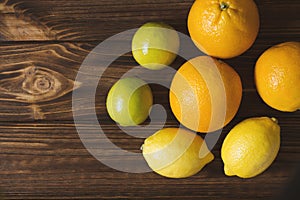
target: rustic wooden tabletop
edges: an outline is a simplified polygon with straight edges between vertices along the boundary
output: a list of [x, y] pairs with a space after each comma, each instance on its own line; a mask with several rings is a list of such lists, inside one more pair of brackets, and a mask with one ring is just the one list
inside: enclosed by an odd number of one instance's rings
[[[84, 87], [88, 90], [89, 85], [81, 85], [74, 81], [82, 62], [92, 49], [104, 40], [120, 32], [135, 28], [149, 21], [162, 21], [171, 25], [178, 31], [188, 34], [186, 23], [188, 12], [194, 0], [116, 0], [0, 0], [0, 199], [109, 199], [113, 198], [124, 199], [166, 198], [185, 199], [275, 199], [288, 194], [289, 188], [293, 182], [300, 163], [300, 112], [285, 113], [274, 110], [263, 103], [256, 92], [253, 77], [253, 68], [256, 60], [263, 51], [274, 44], [286, 41], [300, 41], [300, 2], [296, 0], [257, 0], [261, 19], [261, 25], [259, 35], [253, 46], [244, 55], [224, 61], [233, 66], [241, 76], [244, 88], [241, 106], [234, 120], [223, 129], [221, 136], [213, 149], [215, 160], [204, 168], [200, 173], [185, 179], [167, 179], [152, 172], [144, 173], [126, 173], [111, 168], [101, 163], [88, 152], [81, 141], [75, 127], [72, 109], [72, 100], [73, 86]], [[220, 155], [221, 144], [228, 131], [237, 123], [246, 118], [255, 116], [270, 116], [278, 118], [281, 129], [281, 147], [278, 156], [269, 169], [262, 174], [252, 179], [242, 179], [235, 177], [226, 177], [223, 172], [223, 165]], [[105, 105], [105, 98], [110, 87], [126, 72], [137, 65], [129, 52], [121, 56], [108, 67], [99, 81], [95, 97], [97, 117], [107, 137], [119, 147], [137, 153], [144, 139], [127, 135], [108, 117]], [[178, 124], [171, 112], [168, 103], [168, 90], [162, 86], [151, 85], [155, 96], [154, 102], [164, 106], [168, 115], [165, 127], [176, 127]], [[94, 111], [93, 107], [85, 106], [85, 99], [73, 99], [73, 101], [82, 102], [83, 111], [77, 114], [88, 120]], [[178, 57], [172, 66], [176, 69], [184, 61]], [[86, 74], [92, 80], [97, 80], [95, 74]]]

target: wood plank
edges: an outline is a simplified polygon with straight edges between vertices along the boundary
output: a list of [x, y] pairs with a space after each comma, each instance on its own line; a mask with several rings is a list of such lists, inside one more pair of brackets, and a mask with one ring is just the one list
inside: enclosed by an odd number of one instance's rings
[[[235, 177], [226, 177], [223, 173], [223, 166], [220, 156], [220, 150], [222, 142], [230, 128], [230, 125], [224, 129], [220, 139], [213, 150], [216, 159], [204, 168], [201, 172], [187, 179], [168, 179], [151, 172], [139, 174], [120, 172], [106, 166], [91, 156], [83, 146], [77, 134], [73, 124], [59, 122], [55, 123], [0, 123], [0, 158], [1, 162], [0, 169], [0, 188], [5, 199], [65, 199], [69, 198], [88, 199], [111, 198], [163, 198], [172, 198], [191, 199], [198, 196], [217, 199], [226, 199], [233, 198], [252, 199], [257, 198], [266, 199], [277, 196], [285, 192], [286, 185], [290, 182], [296, 172], [299, 159], [300, 148], [298, 144], [300, 142], [298, 122], [300, 118], [280, 118], [280, 124], [282, 129], [281, 138], [282, 142], [280, 151], [275, 161], [267, 171], [252, 179], [242, 179]], [[119, 130], [116, 126], [106, 125], [103, 129], [107, 137], [114, 143], [124, 149], [138, 152], [143, 139], [129, 136]], [[168, 123], [165, 127], [174, 127], [173, 123]], [[89, 128], [86, 124], [88, 131], [92, 132], [97, 130]], [[234, 119], [236, 123], [240, 119]], [[150, 132], [154, 129], [146, 129]], [[133, 133], [138, 130], [132, 129]]]
[[[171, 25], [180, 32], [187, 34], [186, 19], [190, 7], [194, 0], [145, 0], [141, 1], [81, 0], [0, 0], [0, 199], [177, 199], [250, 199], [290, 199], [291, 189], [299, 183], [300, 123], [300, 112], [286, 113], [277, 111], [265, 105], [256, 92], [253, 77], [253, 68], [258, 57], [268, 47], [281, 42], [293, 40], [300, 41], [300, 17], [299, 13], [300, 5], [298, 0], [257, 0], [261, 18], [260, 32], [253, 46], [241, 56], [226, 61], [241, 75], [244, 89], [242, 103], [236, 117], [224, 129], [213, 151], [216, 159], [199, 173], [186, 179], [167, 179], [152, 172], [139, 174], [120, 172], [105, 165], [91, 155], [80, 140], [73, 121], [73, 109], [82, 109], [76, 114], [86, 120], [79, 125], [85, 127], [94, 148], [102, 147], [106, 140], [92, 140], [99, 128], [93, 127], [90, 122], [95, 107], [98, 121], [109, 140], [122, 149], [137, 153], [144, 139], [140, 137], [151, 134], [163, 126], [154, 120], [151, 127], [143, 128], [129, 128], [130, 133], [139, 137], [131, 136], [125, 133], [109, 118], [105, 105], [106, 95], [112, 85], [124, 74], [137, 66], [130, 52], [121, 56], [106, 69], [101, 63], [93, 63], [90, 70], [78, 71], [86, 56], [101, 42], [117, 33], [138, 27], [147, 21], [162, 21]], [[255, 116], [268, 116], [277, 118], [281, 127], [281, 147], [277, 158], [268, 170], [253, 179], [242, 179], [235, 177], [226, 177], [223, 172], [223, 165], [220, 155], [221, 145], [226, 135], [232, 127], [243, 119]], [[164, 127], [179, 127], [178, 123], [173, 116], [168, 103], [168, 89], [151, 83], [154, 96], [154, 103], [163, 105], [167, 113], [167, 121]], [[88, 95], [95, 82], [97, 86], [95, 98], [96, 106], [87, 106], [87, 98], [73, 98], [81, 107], [72, 109], [72, 94], [81, 89]], [[173, 74], [155, 73], [138, 68], [132, 75], [143, 76], [148, 80], [152, 78], [168, 83]], [[101, 56], [108, 60], [115, 56], [114, 51], [121, 45], [130, 43], [131, 38], [127, 36], [113, 42], [110, 53], [100, 52], [95, 56]], [[176, 70], [185, 60], [178, 57], [172, 67]], [[120, 162], [120, 156], [105, 156], [108, 161]], [[77, 74], [84, 76], [84, 84], [74, 81]], [[108, 155], [116, 150], [108, 148], [102, 154]], [[98, 83], [99, 74], [104, 73]], [[144, 125], [150, 123], [148, 118]], [[135, 156], [127, 159], [134, 160]]]
[[[7, 121], [16, 120], [26, 120], [43, 119], [44, 112], [40, 110], [40, 106], [35, 103], [48, 102], [58, 99], [58, 102], [54, 102], [50, 103], [53, 109], [52, 112], [55, 113], [56, 111], [57, 104], [64, 104], [65, 99], [59, 99], [73, 90], [73, 86], [79, 86], [79, 84], [74, 81], [76, 74], [81, 62], [87, 54], [87, 50], [83, 47], [88, 44], [74, 44], [68, 43], [63, 45], [51, 43], [53, 44], [8, 44], [0, 46], [0, 86], [0, 95], [2, 119]], [[70, 103], [71, 99], [69, 95], [68, 102]]]
[[[101, 41], [113, 35], [126, 30], [138, 27], [144, 23], [150, 21], [163, 21], [170, 24], [179, 31], [187, 34], [186, 19], [193, 0], [180, 1], [174, 0], [153, 0], [133, 1], [129, 2], [125, 0], [115, 1], [100, 0], [96, 1], [92, 0], [72, 0], [68, 1], [50, 0], [42, 0], [38, 1], [32, 0], [2, 0], [0, 4], [0, 16], [1, 22], [0, 35], [1, 40], [12, 41], [51, 40], [88, 41], [86, 40]], [[275, 40], [299, 40], [300, 20], [298, 13], [300, 6], [297, 0], [285, 1], [276, 0], [272, 1], [265, 0], [263, 1], [257, 1], [261, 17], [261, 29], [260, 33], [263, 37]], [[283, 16], [289, 16], [291, 20], [287, 22]]]
[[[137, 64], [132, 57], [130, 52], [118, 58], [110, 65], [107, 69], [99, 63], [99, 66], [91, 66], [91, 70], [84, 72], [80, 72], [84, 79], [84, 84], [75, 83], [75, 79], [79, 69], [83, 61], [88, 54], [98, 43], [77, 43], [65, 42], [63, 43], [37, 43], [3, 44], [0, 47], [0, 112], [0, 121], [10, 121], [57, 120], [73, 120], [72, 105], [72, 92], [74, 84], [81, 88], [82, 91], [90, 91], [93, 85], [98, 85], [96, 95], [96, 109], [99, 119], [105, 121], [109, 121], [106, 110], [105, 105], [106, 96], [111, 86], [127, 72], [135, 68]], [[237, 58], [226, 61], [240, 74], [243, 84], [244, 92], [242, 104], [240, 110], [241, 116], [264, 115], [268, 114], [276, 116], [282, 114], [265, 105], [261, 100], [255, 90], [253, 75], [253, 67], [255, 64], [255, 54], [259, 51], [253, 51]], [[161, 104], [166, 108], [170, 120], [174, 120], [168, 104], [168, 90], [164, 87], [151, 84], [154, 95], [156, 104]], [[132, 75], [146, 77], [146, 82], [154, 78], [164, 83], [170, 82], [172, 78], [173, 74], [158, 73], [140, 68], [133, 71]], [[93, 111], [93, 107], [84, 106], [87, 101], [83, 98], [73, 100], [81, 103], [83, 109], [81, 114], [88, 120]], [[175, 70], [186, 61], [178, 56], [175, 62], [171, 65]], [[282, 113], [285, 117], [294, 116], [299, 116], [299, 112], [291, 114], [287, 113]], [[262, 44], [257, 46], [258, 49], [263, 49], [268, 45]], [[98, 81], [99, 77], [98, 73], [103, 73], [99, 82]], [[110, 59], [110, 56], [105, 55], [105, 59]], [[33, 96], [32, 90], [37, 90]]]

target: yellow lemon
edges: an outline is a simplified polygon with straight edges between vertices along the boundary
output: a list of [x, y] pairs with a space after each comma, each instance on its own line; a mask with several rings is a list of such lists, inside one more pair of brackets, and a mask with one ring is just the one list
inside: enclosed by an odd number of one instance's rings
[[142, 149], [143, 155], [150, 168], [157, 173], [163, 176], [171, 178], [183, 178], [191, 176], [199, 172], [205, 165], [209, 163], [214, 159], [214, 155], [209, 151], [205, 142], [200, 136], [192, 132], [185, 129], [175, 128], [164, 128], [146, 139], [143, 144]]
[[221, 150], [221, 157], [224, 163], [224, 171], [226, 175], [231, 176], [235, 175], [242, 178], [250, 178], [258, 175], [265, 171], [272, 163], [275, 159], [278, 153], [280, 146], [280, 127], [277, 122], [276, 118], [261, 117], [256, 118], [250, 118], [243, 121], [238, 124], [229, 132], [224, 141]]

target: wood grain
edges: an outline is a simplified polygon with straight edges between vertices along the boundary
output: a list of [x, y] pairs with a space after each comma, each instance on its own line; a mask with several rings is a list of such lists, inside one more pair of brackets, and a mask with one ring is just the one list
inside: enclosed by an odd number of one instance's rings
[[[10, 44], [4, 44], [0, 46], [0, 98], [1, 102], [0, 107], [0, 121], [30, 121], [42, 119], [51, 121], [54, 120], [73, 120], [72, 104], [72, 92], [75, 79], [82, 62], [88, 54], [98, 43], [76, 43], [65, 42], [63, 43], [49, 43], [43, 44], [32, 43]], [[107, 93], [113, 84], [127, 72], [133, 69], [132, 74], [137, 76], [143, 74], [144, 77], [154, 77], [158, 80], [167, 82], [172, 79], [172, 74], [156, 73], [138, 68], [136, 69], [137, 64], [132, 57], [131, 53], [127, 53], [116, 60], [105, 70], [99, 66], [95, 66], [84, 74], [84, 84], [75, 83], [76, 86], [81, 87], [83, 91], [89, 91], [93, 84], [98, 84], [97, 93], [90, 98], [96, 98], [96, 109], [99, 119], [105, 121], [110, 121], [106, 113], [105, 102]], [[282, 114], [270, 108], [263, 103], [256, 92], [254, 82], [253, 67], [255, 64], [255, 57], [258, 51], [250, 51], [252, 52], [238, 58], [226, 61], [239, 73], [242, 79], [244, 92], [242, 103], [240, 111], [244, 116], [255, 115], [263, 115], [266, 113], [276, 116]], [[23, 98], [25, 97], [34, 97], [23, 84], [33, 80], [37, 83], [40, 80], [44, 84], [50, 84], [54, 80], [61, 86], [54, 91], [53, 89], [35, 99]], [[155, 103], [163, 105], [166, 109], [171, 121], [172, 115], [168, 103], [168, 89], [155, 85], [151, 85], [155, 98]], [[73, 99], [76, 102], [80, 101], [83, 106], [82, 114], [88, 121], [94, 108], [84, 106], [86, 99]], [[43, 78], [37, 73], [32, 73], [28, 79], [23, 77], [29, 69], [41, 69], [48, 75]], [[176, 70], [185, 60], [179, 57], [171, 66]], [[262, 44], [258, 44], [253, 48], [262, 49], [266, 46]], [[104, 72], [101, 78], [96, 74]], [[290, 116], [290, 114], [281, 113], [285, 116]], [[299, 111], [293, 115], [299, 116]], [[29, 87], [37, 87], [33, 85]]]
[[[241, 56], [224, 61], [229, 64], [240, 74], [243, 85], [243, 96], [242, 103], [236, 116], [223, 130], [221, 136], [213, 150], [216, 159], [195, 176], [177, 180], [164, 178], [154, 173], [135, 174], [120, 172], [106, 166], [92, 156], [83, 145], [77, 133], [73, 119], [74, 109], [81, 110], [75, 114], [82, 117], [88, 133], [93, 134], [97, 131], [89, 124], [95, 108], [98, 121], [108, 138], [119, 147], [137, 154], [144, 139], [127, 135], [108, 116], [105, 105], [106, 95], [113, 84], [129, 70], [133, 75], [151, 77], [166, 83], [172, 78], [172, 74], [156, 73], [139, 69], [130, 52], [120, 56], [106, 68], [97, 62], [88, 71], [79, 71], [81, 64], [89, 53], [101, 42], [117, 33], [138, 27], [147, 21], [162, 21], [171, 25], [178, 31], [187, 34], [186, 19], [193, 0], [144, 0], [140, 1], [82, 0], [0, 0], [0, 199], [202, 199], [276, 199], [287, 195], [295, 182], [300, 164], [300, 112], [286, 113], [277, 111], [267, 106], [258, 95], [255, 89], [253, 69], [258, 56], [265, 50], [275, 44], [286, 41], [300, 41], [300, 5], [298, 0], [256, 0], [261, 15], [261, 25], [259, 35], [253, 46]], [[268, 170], [253, 179], [240, 179], [236, 177], [226, 177], [223, 172], [223, 166], [220, 156], [220, 149], [225, 136], [232, 127], [243, 119], [255, 116], [268, 116], [277, 118], [281, 127], [281, 147], [277, 158]], [[168, 89], [156, 84], [151, 84], [155, 104], [160, 104], [166, 109], [167, 121], [164, 127], [178, 127], [178, 123], [173, 116], [168, 103]], [[96, 106], [88, 107], [86, 98], [71, 98], [75, 91], [82, 90], [88, 94], [96, 83], [96, 94], [87, 98], [96, 98]], [[97, 53], [103, 58], [109, 60], [115, 56], [113, 52], [121, 44], [130, 44], [131, 37], [124, 37], [107, 47], [111, 53]], [[152, 126], [147, 128], [129, 129], [133, 134], [150, 134], [162, 126], [158, 121], [153, 120]], [[179, 56], [172, 65], [175, 70], [186, 61]], [[83, 79], [81, 83], [75, 81], [77, 74], [82, 75]], [[80, 105], [79, 109], [72, 107], [72, 100]], [[118, 162], [120, 158], [116, 157], [109, 158]], [[144, 125], [149, 123], [149, 118]]]
[[[296, 135], [300, 130], [298, 126], [289, 119], [281, 119], [280, 124], [284, 132], [282, 136], [282, 147], [274, 164], [264, 173], [254, 179], [241, 179], [233, 177], [226, 177], [222, 170], [223, 165], [220, 158], [220, 151], [221, 143], [230, 127], [226, 127], [218, 143], [214, 148], [213, 152], [216, 157], [212, 163], [205, 167], [203, 171], [190, 178], [177, 180], [163, 178], [154, 173], [134, 174], [120, 172], [113, 170], [102, 164], [91, 156], [81, 143], [73, 124], [62, 123], [32, 124], [28, 123], [10, 124], [0, 124], [1, 152], [0, 188], [5, 191], [6, 198], [27, 199], [38, 199], [42, 197], [49, 199], [65, 199], [69, 198], [88, 199], [111, 198], [170, 198], [174, 197], [188, 199], [199, 197], [214, 199], [235, 198], [248, 199], [261, 198], [265, 199], [278, 196], [285, 191], [283, 185], [291, 181], [291, 174], [295, 173], [295, 165], [299, 161], [300, 146], [299, 148], [300, 137]], [[134, 138], [124, 134], [117, 126], [103, 125], [103, 129], [110, 140], [121, 148], [139, 153], [139, 148], [144, 140], [140, 138]], [[165, 127], [173, 127], [177, 124], [168, 123]], [[98, 130], [88, 129], [91, 133]], [[285, 128], [294, 131], [285, 132]]]
[[[138, 27], [144, 23], [150, 21], [163, 21], [170, 24], [179, 31], [187, 34], [186, 22], [186, 18], [193, 0], [186, 0], [182, 1], [174, 0], [145, 0], [136, 2], [134, 1], [129, 2], [125, 0], [113, 1], [99, 0], [101, 1], [89, 0], [84, 1], [80, 0], [58, 1], [60, 0], [42, 0], [38, 1], [32, 0], [2, 0], [0, 8], [1, 12], [0, 16], [2, 25], [6, 27], [1, 29], [2, 40], [24, 41], [39, 40], [58, 40], [85, 41], [90, 40], [95, 41], [101, 41], [113, 35], [126, 30]], [[296, 39], [299, 40], [300, 19], [298, 13], [300, 6], [297, 0], [283, 1], [277, 0], [271, 1], [267, 0], [261, 1], [257, 0], [258, 5], [261, 17], [261, 28], [260, 35], [266, 37], [274, 37], [278, 40]], [[283, 16], [289, 16], [288, 22]]]

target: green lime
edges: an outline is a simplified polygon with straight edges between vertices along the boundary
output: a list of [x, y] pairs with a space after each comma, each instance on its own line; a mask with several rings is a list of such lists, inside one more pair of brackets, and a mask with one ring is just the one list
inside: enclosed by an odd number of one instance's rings
[[148, 22], [139, 28], [133, 37], [132, 42], [132, 51], [134, 59], [142, 66], [154, 70], [158, 70], [163, 68], [171, 64], [175, 59], [179, 50], [180, 42], [178, 34], [174, 28], [164, 23]]
[[140, 79], [136, 78], [124, 78], [116, 82], [110, 90], [107, 97], [106, 104], [109, 116], [116, 122], [123, 126], [134, 126], [142, 123], [146, 120], [148, 116], [153, 103], [153, 98], [151, 89], [147, 83]]

